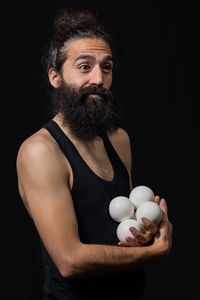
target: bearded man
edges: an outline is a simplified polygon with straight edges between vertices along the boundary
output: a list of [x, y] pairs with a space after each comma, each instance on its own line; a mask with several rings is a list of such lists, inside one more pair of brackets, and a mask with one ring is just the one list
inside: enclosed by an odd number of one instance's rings
[[131, 226], [130, 230], [136, 239], [126, 238], [126, 245], [117, 239], [116, 231], [118, 224], [109, 215], [108, 209], [110, 201], [115, 197], [121, 195], [128, 197], [133, 187], [131, 175], [132, 169], [132, 162], [130, 141], [127, 132], [120, 127], [120, 114], [112, 90], [112, 76], [114, 61], [111, 40], [91, 12], [85, 11], [75, 11], [71, 9], [64, 9], [59, 11], [55, 19], [55, 30], [48, 53], [47, 62], [47, 69], [49, 81], [53, 88], [52, 103], [52, 109], [53, 117], [38, 131], [24, 141], [20, 147], [17, 158], [17, 167], [19, 191], [24, 204], [32, 219], [38, 231], [41, 241], [44, 270], [46, 278], [44, 284], [44, 299], [102, 299], [109, 295], [113, 299], [143, 299], [144, 285], [144, 265], [158, 261], [169, 253], [171, 246], [172, 226], [168, 219], [166, 201], [156, 195], [155, 200], [161, 207], [163, 214], [163, 218], [159, 226], [146, 219], [142, 233]]

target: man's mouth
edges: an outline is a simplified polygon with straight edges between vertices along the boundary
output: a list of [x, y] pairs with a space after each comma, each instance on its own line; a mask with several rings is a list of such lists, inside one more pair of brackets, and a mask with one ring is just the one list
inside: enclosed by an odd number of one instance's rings
[[92, 93], [88, 95], [88, 97], [97, 98], [102, 98], [101, 95], [97, 94], [92, 94]]

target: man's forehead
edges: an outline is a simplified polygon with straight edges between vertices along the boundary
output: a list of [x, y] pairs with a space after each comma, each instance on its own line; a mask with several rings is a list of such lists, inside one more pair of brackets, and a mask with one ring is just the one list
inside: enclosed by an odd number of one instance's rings
[[108, 44], [104, 41], [105, 40], [93, 38], [95, 39], [89, 38], [82, 38], [80, 39], [72, 40], [68, 43], [67, 48], [67, 53], [68, 59], [77, 60], [78, 57], [91, 56], [97, 56], [103, 59], [105, 57], [110, 57], [110, 59], [112, 59], [112, 55], [111, 50]]

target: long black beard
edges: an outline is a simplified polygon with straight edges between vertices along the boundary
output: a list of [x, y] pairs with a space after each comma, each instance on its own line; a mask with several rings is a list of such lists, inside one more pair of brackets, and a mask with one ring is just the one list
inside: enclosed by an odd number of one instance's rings
[[55, 89], [55, 93], [53, 99], [53, 104], [54, 114], [60, 112], [63, 117], [63, 125], [67, 125], [72, 135], [77, 138], [84, 141], [91, 141], [97, 139], [105, 134], [112, 134], [119, 128], [121, 119], [120, 115], [120, 111], [118, 107], [114, 101], [113, 93], [109, 90], [107, 90], [101, 87], [94, 85], [78, 89], [70, 85], [66, 84], [64, 80], [62, 80], [59, 88]]

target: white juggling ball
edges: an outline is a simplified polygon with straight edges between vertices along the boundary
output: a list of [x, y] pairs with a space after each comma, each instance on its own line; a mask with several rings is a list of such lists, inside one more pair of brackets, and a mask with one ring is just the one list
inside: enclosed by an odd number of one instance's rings
[[146, 201], [142, 203], [141, 203], [138, 208], [136, 212], [136, 217], [138, 222], [141, 223], [142, 223], [142, 218], [145, 217], [152, 221], [153, 222], [157, 224], [159, 224], [162, 218], [162, 211], [159, 205], [156, 203], [152, 201]]
[[130, 227], [134, 227], [139, 231], [141, 231], [143, 227], [138, 221], [131, 219], [126, 219], [119, 224], [117, 228], [117, 236], [120, 241], [126, 243], [127, 245], [125, 238], [129, 236], [130, 237], [133, 239], [135, 239], [135, 236], [129, 231]]
[[155, 196], [154, 192], [148, 187], [143, 185], [142, 185], [134, 188], [130, 193], [129, 198], [134, 205], [136, 209], [137, 209], [142, 202], [147, 201], [153, 201]]
[[134, 206], [130, 200], [130, 199], [124, 196], [119, 196], [112, 199], [109, 205], [109, 213], [112, 219], [116, 221], [117, 222], [121, 222], [126, 219], [131, 218], [134, 212]]

